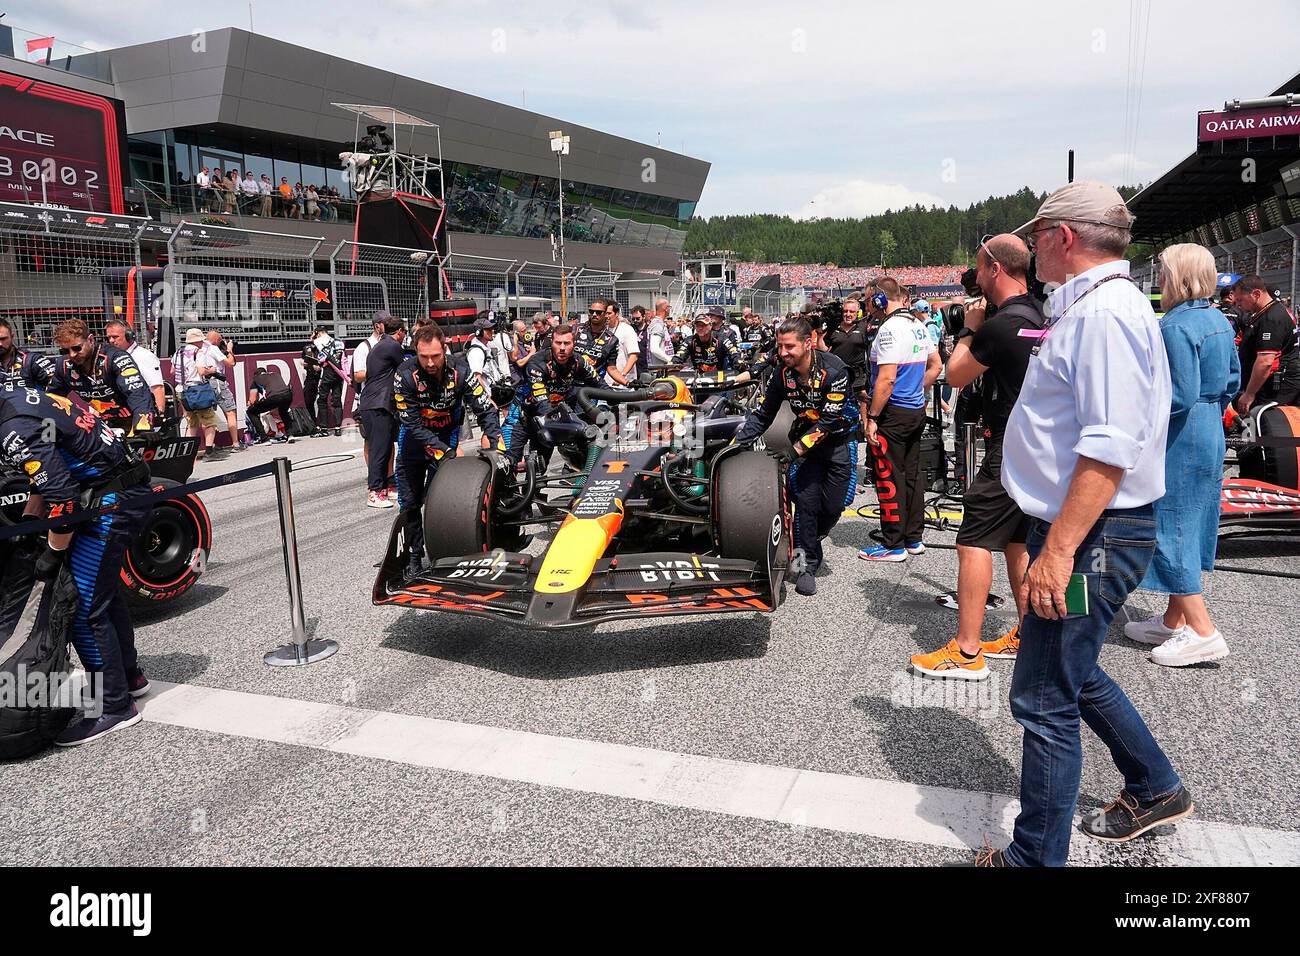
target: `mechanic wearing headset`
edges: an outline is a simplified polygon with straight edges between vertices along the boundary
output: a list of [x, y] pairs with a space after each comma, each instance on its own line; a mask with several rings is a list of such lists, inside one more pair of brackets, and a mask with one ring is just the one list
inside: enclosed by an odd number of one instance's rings
[[801, 566], [797, 564], [796, 592], [802, 595], [816, 594], [815, 575], [824, 561], [821, 541], [840, 519], [853, 478], [854, 468], [849, 446], [858, 433], [859, 417], [849, 395], [850, 370], [838, 357], [814, 347], [812, 327], [804, 317], [786, 319], [778, 328], [776, 352], [780, 363], [775, 373], [769, 377], [761, 404], [745, 418], [732, 443], [749, 447], [772, 425], [783, 403], [789, 403], [795, 417], [789, 436], [797, 459], [791, 473], [796, 510], [795, 540], [804, 557]]
[[111, 345], [100, 345], [90, 333], [85, 321], [69, 318], [55, 328], [53, 338], [60, 354], [49, 390], [54, 395], [78, 394], [112, 428], [118, 428], [130, 435], [152, 435], [155, 410], [154, 399], [144, 377], [128, 353]]
[[[132, 699], [146, 693], [150, 686], [137, 664], [133, 626], [119, 582], [125, 549], [139, 531], [152, 506], [137, 500], [150, 491], [148, 466], [129, 462], [125, 446], [105, 421], [76, 399], [25, 388], [0, 391], [0, 460], [26, 475], [34, 496], [39, 492], [45, 504], [41, 518], [68, 518], [81, 508], [84, 494], [89, 508], [116, 505], [116, 509], [97, 518], [50, 529], [45, 548], [35, 564], [35, 579], [52, 583], [66, 560], [80, 598], [71, 629], [71, 638], [86, 672], [101, 676], [101, 711], [71, 723], [54, 742], [62, 746], [77, 746], [139, 722], [140, 718]], [[43, 592], [39, 614], [48, 614], [56, 590], [48, 586]]]
[[[478, 377], [471, 374], [463, 359], [447, 356], [445, 332], [433, 323], [419, 328], [413, 335], [415, 354], [397, 369], [393, 385], [393, 395], [399, 426], [395, 475], [408, 555], [408, 576], [415, 576], [422, 568], [424, 541], [421, 509], [428, 484], [447, 455], [454, 456], [466, 404], [475, 414], [482, 432], [499, 452], [505, 450], [497, 409], [491, 402]], [[500, 467], [509, 468], [509, 460], [501, 454], [496, 461]]]
[[580, 387], [599, 388], [603, 387], [591, 364], [575, 352], [575, 334], [571, 325], [561, 324], [552, 331], [549, 340], [550, 348], [535, 355], [526, 363], [523, 383], [519, 387], [503, 428], [508, 457], [514, 465], [522, 459], [525, 446], [531, 438], [534, 450], [541, 455], [544, 464], [549, 462], [553, 447], [543, 442], [537, 423], [553, 411], [555, 405], [566, 401]]

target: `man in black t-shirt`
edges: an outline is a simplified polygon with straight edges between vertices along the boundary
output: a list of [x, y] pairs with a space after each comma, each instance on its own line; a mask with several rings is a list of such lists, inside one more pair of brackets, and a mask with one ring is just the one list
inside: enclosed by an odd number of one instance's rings
[[1300, 346], [1294, 321], [1284, 306], [1270, 292], [1265, 282], [1258, 275], [1247, 275], [1238, 280], [1232, 288], [1235, 304], [1242, 314], [1238, 330], [1238, 345], [1243, 387], [1235, 402], [1238, 412], [1245, 416], [1253, 405], [1274, 401], [1281, 405], [1300, 405]]
[[868, 359], [870, 343], [858, 300], [850, 298], [844, 301], [842, 308], [842, 321], [840, 326], [825, 333], [822, 338], [827, 350], [842, 360], [849, 367], [852, 377], [852, 389], [862, 398], [869, 384]]
[[957, 535], [959, 624], [957, 636], [936, 652], [912, 656], [912, 669], [928, 677], [984, 680], [990, 672], [984, 657], [1014, 658], [1019, 648], [1018, 627], [990, 642], [980, 640], [993, 569], [992, 551], [1005, 551], [1009, 581], [1015, 582], [1018, 621], [1026, 611], [1020, 586], [1029, 565], [1025, 542], [1029, 521], [1001, 485], [1002, 437], [1026, 374], [1033, 347], [1043, 329], [1044, 315], [1027, 288], [1028, 250], [1022, 239], [1006, 233], [983, 242], [977, 255], [977, 280], [996, 313], [987, 319], [983, 310], [969, 310], [947, 366], [947, 381], [955, 388], [964, 388], [980, 376], [985, 453], [981, 466], [964, 497], [963, 519]]

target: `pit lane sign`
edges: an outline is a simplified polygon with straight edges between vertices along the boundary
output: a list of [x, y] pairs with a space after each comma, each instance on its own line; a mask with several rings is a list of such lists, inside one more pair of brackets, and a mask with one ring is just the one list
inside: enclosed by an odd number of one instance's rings
[[1208, 142], [1300, 134], [1300, 107], [1284, 107], [1203, 112], [1198, 115], [1198, 142]]

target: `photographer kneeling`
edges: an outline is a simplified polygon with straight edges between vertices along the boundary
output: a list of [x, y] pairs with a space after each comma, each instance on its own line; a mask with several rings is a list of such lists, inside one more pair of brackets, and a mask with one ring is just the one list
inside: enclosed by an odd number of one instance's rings
[[1015, 658], [1019, 646], [1018, 625], [992, 642], [981, 642], [981, 632], [993, 574], [993, 551], [1004, 550], [1009, 580], [1014, 590], [1019, 621], [1026, 614], [1024, 580], [1029, 561], [1025, 542], [1029, 521], [1001, 484], [1002, 439], [1044, 321], [1040, 307], [1028, 290], [1029, 251], [1024, 242], [1012, 234], [990, 237], [977, 251], [977, 283], [997, 310], [986, 320], [982, 310], [969, 311], [946, 368], [948, 383], [962, 389], [979, 379], [985, 453], [980, 468], [963, 499], [963, 519], [957, 534], [959, 626], [957, 636], [937, 651], [911, 657], [912, 668], [925, 676], [983, 681], [990, 674], [984, 658]]

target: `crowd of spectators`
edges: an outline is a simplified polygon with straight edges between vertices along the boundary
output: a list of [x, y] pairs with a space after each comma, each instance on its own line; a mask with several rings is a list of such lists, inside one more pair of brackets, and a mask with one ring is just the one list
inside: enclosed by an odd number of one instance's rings
[[275, 217], [323, 222], [338, 222], [340, 206], [345, 200], [336, 187], [297, 183], [290, 184], [287, 177], [281, 177], [277, 186], [266, 173], [255, 179], [251, 171], [246, 171], [242, 178], [236, 168], [225, 170], [203, 166], [196, 176], [193, 185], [195, 206], [199, 212], [227, 215], [242, 215], [266, 218]]
[[736, 268], [737, 283], [743, 287], [752, 287], [759, 278], [774, 274], [780, 275], [782, 288], [848, 289], [865, 287], [878, 278], [887, 274], [906, 286], [934, 286], [958, 284], [963, 267], [948, 265], [926, 266], [902, 266], [885, 269], [878, 267], [837, 267], [829, 265], [805, 264], [739, 263]]

